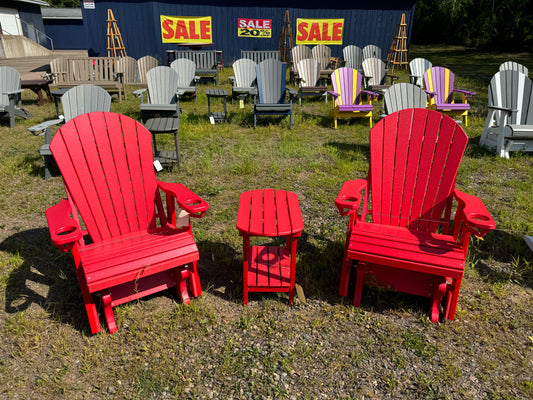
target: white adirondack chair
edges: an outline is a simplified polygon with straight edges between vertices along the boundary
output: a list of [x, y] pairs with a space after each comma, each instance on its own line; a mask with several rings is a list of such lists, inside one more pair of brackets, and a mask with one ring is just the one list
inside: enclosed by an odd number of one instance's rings
[[312, 52], [311, 48], [304, 45], [297, 45], [292, 48], [291, 53], [291, 73], [290, 79], [293, 84], [298, 77], [297, 65], [300, 60], [309, 58], [313, 58]]
[[499, 71], [506, 70], [513, 70], [521, 72], [527, 76], [528, 76], [528, 68], [525, 66], [519, 63], [511, 61], [506, 61], [499, 66]]
[[[371, 57], [363, 60], [362, 65], [364, 73], [365, 82], [365, 88], [369, 90], [374, 91], [382, 92], [390, 87], [399, 77], [394, 75], [390, 75], [386, 73], [386, 64], [380, 59], [375, 57]], [[389, 84], [386, 83], [386, 78], [389, 78]]]
[[480, 145], [495, 151], [501, 157], [509, 158], [510, 151], [533, 151], [533, 82], [523, 73], [513, 70], [503, 70], [494, 75], [488, 88], [488, 114], [480, 140]]
[[320, 85], [320, 71], [317, 60], [309, 58], [307, 59], [300, 60], [297, 66], [299, 78], [298, 85], [299, 83], [299, 92], [298, 90], [299, 103], [301, 106], [301, 98], [305, 96], [323, 96], [327, 104], [327, 86], [323, 85]]
[[368, 58], [377, 58], [382, 59], [382, 53], [381, 48], [375, 45], [371, 44], [367, 45], [363, 48], [363, 60], [367, 59]]
[[139, 76], [139, 82], [142, 84], [146, 84], [146, 73], [153, 68], [159, 66], [159, 63], [157, 59], [151, 56], [147, 55], [142, 57], [137, 60], [137, 68]]
[[173, 61], [170, 66], [172, 69], [178, 73], [178, 78], [177, 89], [178, 97], [180, 98], [184, 95], [193, 95], [196, 99], [196, 105], [197, 103], [197, 84], [200, 78], [195, 75], [196, 67], [195, 63], [192, 60], [184, 58], [180, 58]]
[[312, 48], [312, 58], [318, 62], [319, 70], [322, 71], [327, 71], [330, 65], [331, 57], [331, 48], [325, 45], [318, 44]]
[[410, 83], [414, 84], [422, 88], [423, 86], [423, 77], [426, 70], [432, 68], [432, 63], [428, 60], [424, 58], [416, 58], [411, 60], [409, 64], [409, 68], [410, 74], [409, 73]]
[[251, 94], [252, 90], [254, 89], [257, 76], [256, 73], [256, 63], [252, 60], [248, 58], [242, 58], [237, 60], [232, 64], [234, 75], [229, 77], [229, 78], [232, 83], [232, 92], [231, 96], [232, 104], [235, 97], [239, 98], [240, 108], [244, 107], [243, 103], [246, 97]]
[[353, 45], [348, 45], [343, 48], [343, 53], [344, 65], [342, 66], [358, 70], [360, 72], [362, 72], [362, 68], [363, 54], [362, 49], [357, 46]]

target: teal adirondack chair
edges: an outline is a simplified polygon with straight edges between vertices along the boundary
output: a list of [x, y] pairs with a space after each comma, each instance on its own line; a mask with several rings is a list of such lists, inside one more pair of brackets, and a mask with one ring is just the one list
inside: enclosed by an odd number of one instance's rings
[[[274, 59], [268, 59], [256, 65], [257, 87], [252, 92], [254, 95], [254, 128], [256, 127], [258, 115], [290, 115], [290, 126], [292, 130], [293, 121], [292, 112], [292, 97], [298, 94], [294, 89], [286, 87], [286, 64]], [[286, 92], [290, 94], [287, 102]]]

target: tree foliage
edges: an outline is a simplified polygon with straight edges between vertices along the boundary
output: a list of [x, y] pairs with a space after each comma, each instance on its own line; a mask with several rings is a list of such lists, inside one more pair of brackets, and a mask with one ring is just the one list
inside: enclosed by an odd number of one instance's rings
[[417, 0], [414, 20], [412, 42], [419, 44], [460, 44], [480, 48], [533, 52], [533, 0]]
[[51, 7], [58, 8], [79, 8], [80, 6], [80, 0], [46, 0]]

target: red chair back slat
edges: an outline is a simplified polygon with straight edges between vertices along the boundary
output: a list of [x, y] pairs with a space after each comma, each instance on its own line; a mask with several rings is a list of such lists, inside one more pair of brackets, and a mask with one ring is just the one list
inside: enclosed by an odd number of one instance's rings
[[407, 227], [418, 230], [435, 232], [439, 225], [447, 223], [444, 211], [451, 198], [459, 165], [467, 143], [468, 138], [462, 129], [450, 118], [435, 111], [423, 109], [408, 109], [394, 113], [392, 118], [384, 118], [371, 130], [370, 139], [371, 156], [369, 176], [370, 184], [369, 203], [371, 203], [372, 219], [375, 223]]
[[155, 204], [161, 202], [152, 161], [151, 133], [140, 124], [127, 116], [106, 112], [94, 112], [79, 116], [66, 123], [56, 134], [50, 146], [51, 151], [59, 167], [67, 189], [77, 207], [91, 237], [94, 242], [110, 239], [115, 236], [147, 229], [156, 225]]

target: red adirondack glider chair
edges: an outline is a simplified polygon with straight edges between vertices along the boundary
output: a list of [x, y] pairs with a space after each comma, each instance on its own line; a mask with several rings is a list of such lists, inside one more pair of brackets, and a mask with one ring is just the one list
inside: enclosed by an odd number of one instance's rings
[[[370, 167], [367, 179], [345, 181], [335, 203], [341, 215], [350, 215], [341, 276], [340, 295], [346, 296], [352, 261], [358, 261], [353, 306], [360, 306], [363, 284], [388, 288], [431, 298], [431, 322], [438, 322], [441, 300], [444, 307], [444, 318], [453, 320], [462, 279], [470, 234], [481, 236], [495, 228], [495, 223], [480, 199], [454, 188], [458, 168], [468, 140], [462, 128], [449, 117], [435, 111], [420, 108], [402, 110], [385, 117], [370, 131]], [[456, 210], [452, 221], [452, 209]]]
[[[209, 205], [182, 184], [160, 182], [156, 179], [153, 164], [150, 132], [139, 123], [128, 117], [110, 112], [94, 112], [76, 117], [65, 124], [54, 136], [50, 148], [63, 177], [68, 198], [47, 209], [46, 215], [53, 244], [63, 251], [72, 250], [79, 283], [92, 332], [96, 333], [101, 329], [94, 298], [95, 293], [100, 294], [109, 331], [113, 333], [117, 330], [112, 307], [174, 286], [185, 304], [189, 302], [187, 287], [188, 280], [194, 297], [202, 294], [197, 268], [198, 250], [194, 240], [188, 216], [199, 218], [203, 217]], [[167, 196], [164, 208], [160, 190]]]

